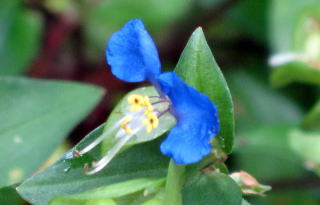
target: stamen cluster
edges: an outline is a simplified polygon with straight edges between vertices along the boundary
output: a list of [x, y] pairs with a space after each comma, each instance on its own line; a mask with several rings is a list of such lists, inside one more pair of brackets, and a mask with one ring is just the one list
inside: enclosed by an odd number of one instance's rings
[[168, 112], [167, 105], [165, 110], [161, 112], [159, 109], [154, 107], [155, 104], [160, 105], [165, 102], [169, 107], [168, 101], [162, 99], [158, 96], [153, 96], [160, 100], [151, 104], [149, 96], [145, 96], [136, 94], [133, 94], [128, 97], [127, 102], [130, 106], [128, 109], [129, 112], [125, 112], [123, 117], [104, 133], [83, 149], [74, 151], [74, 156], [79, 157], [84, 154], [88, 152], [94, 148], [102, 141], [109, 136], [111, 136], [114, 131], [118, 129], [115, 135], [116, 142], [112, 149], [108, 151], [106, 155], [98, 161], [93, 161], [91, 164], [92, 168], [87, 164], [84, 165], [84, 172], [89, 175], [93, 174], [99, 171], [108, 164], [111, 160], [121, 149], [133, 136], [137, 135], [145, 128], [147, 133], [150, 133], [159, 126], [159, 119], [164, 113]]
[[[144, 96], [136, 94], [133, 94], [128, 97], [128, 103], [132, 105], [129, 109], [132, 114], [127, 117], [123, 120], [121, 124], [121, 128], [124, 129], [125, 132], [129, 134], [132, 133], [132, 129], [127, 125], [133, 120], [133, 116], [138, 116], [142, 118], [141, 123], [144, 127], [145, 125], [147, 133], [151, 133], [152, 130], [158, 127], [159, 123], [159, 120], [157, 115], [153, 112], [154, 110], [153, 106], [150, 102], [150, 100], [148, 96]], [[143, 116], [141, 116], [141, 113], [143, 113]]]

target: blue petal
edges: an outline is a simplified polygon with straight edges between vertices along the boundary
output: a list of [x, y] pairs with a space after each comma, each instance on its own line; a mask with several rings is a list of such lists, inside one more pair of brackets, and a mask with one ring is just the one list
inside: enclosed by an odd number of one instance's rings
[[139, 82], [147, 80], [153, 81], [151, 80], [161, 73], [161, 67], [159, 58], [157, 50], [155, 45], [152, 39], [148, 33], [145, 29], [143, 24], [140, 19], [128, 21], [123, 28], [113, 34], [109, 40], [106, 52], [107, 61], [111, 68], [112, 73], [118, 78], [124, 81], [131, 82]]
[[179, 164], [188, 164], [197, 162], [210, 153], [211, 149], [210, 140], [219, 132], [219, 124], [217, 115], [217, 111], [215, 106], [206, 95], [199, 93], [196, 89], [185, 84], [182, 79], [172, 72], [161, 74], [158, 78], [158, 82], [162, 90], [170, 99], [172, 103], [172, 112], [175, 116], [178, 122], [176, 126], [172, 128], [166, 140], [161, 145], [161, 152], [166, 155], [171, 157]]

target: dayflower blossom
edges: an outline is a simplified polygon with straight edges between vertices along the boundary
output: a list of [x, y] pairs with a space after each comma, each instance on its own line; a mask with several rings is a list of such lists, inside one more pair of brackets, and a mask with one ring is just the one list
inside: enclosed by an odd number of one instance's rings
[[[129, 96], [128, 102], [131, 106], [127, 114], [105, 133], [84, 149], [77, 154], [81, 155], [89, 151], [103, 140], [111, 132], [118, 128], [116, 136], [119, 140], [117, 144], [109, 151], [105, 157], [93, 164], [93, 170], [87, 173], [92, 174], [100, 170], [109, 163], [114, 156], [121, 148], [126, 143], [130, 140], [132, 136], [144, 131], [149, 133], [158, 127], [162, 120], [161, 116], [165, 113], [171, 113], [176, 119], [177, 123], [170, 131], [168, 136], [161, 144], [160, 149], [163, 154], [173, 158], [176, 163], [181, 164], [191, 164], [199, 161], [211, 152], [210, 140], [215, 137], [219, 130], [219, 122], [216, 107], [205, 94], [202, 94], [192, 87], [187, 85], [176, 73], [172, 72], [161, 73], [161, 65], [156, 47], [152, 39], [146, 30], [141, 20], [137, 19], [128, 21], [124, 27], [111, 36], [107, 46], [106, 55], [107, 61], [111, 68], [112, 73], [118, 78], [127, 82], [137, 82], [148, 81], [155, 87], [160, 96], [144, 96], [136, 94]], [[160, 104], [164, 105], [161, 110], [158, 106]]]

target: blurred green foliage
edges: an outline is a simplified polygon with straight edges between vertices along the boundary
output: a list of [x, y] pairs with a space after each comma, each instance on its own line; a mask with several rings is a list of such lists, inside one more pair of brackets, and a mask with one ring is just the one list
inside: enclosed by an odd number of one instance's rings
[[0, 63], [0, 75], [15, 75], [23, 73], [28, 67], [37, 53], [41, 42], [42, 26], [42, 20], [40, 16], [34, 12], [30, 12], [24, 8], [20, 0], [2, 0], [0, 8]]
[[[227, 152], [231, 151], [234, 136], [234, 150], [228, 161], [216, 162], [214, 166], [205, 167], [209, 170], [219, 167], [226, 174], [218, 173], [208, 176], [201, 175], [189, 180], [182, 190], [184, 204], [206, 204], [206, 200], [225, 199], [219, 204], [299, 204], [314, 205], [319, 204], [320, 173], [319, 146], [320, 113], [319, 108], [320, 50], [319, 46], [320, 32], [320, 4], [318, 0], [189, 0], [134, 0], [47, 0], [43, 1], [1, 0], [0, 5], [0, 154], [0, 205], [18, 205], [24, 203], [15, 190], [17, 185], [20, 196], [34, 204], [59, 204], [129, 204], [135, 200], [135, 204], [159, 205], [165, 196], [165, 183], [161, 179], [167, 175], [168, 159], [158, 152], [159, 143], [163, 138], [124, 150], [110, 165], [107, 170], [93, 176], [85, 176], [82, 171], [83, 162], [96, 160], [110, 147], [108, 143], [80, 159], [70, 159], [70, 152], [52, 166], [28, 179], [21, 185], [22, 181], [33, 174], [48, 158], [55, 148], [63, 142], [68, 134], [89, 112], [103, 95], [101, 89], [76, 83], [11, 77], [2, 77], [9, 75], [21, 75], [35, 68], [32, 63], [43, 60], [39, 51], [45, 52], [47, 39], [55, 40], [52, 45], [58, 45], [57, 54], [45, 57], [57, 63], [50, 67], [44, 64], [39, 67], [51, 73], [56, 65], [63, 72], [69, 73], [68, 62], [79, 61], [79, 72], [71, 76], [74, 80], [87, 79], [92, 82], [99, 78], [91, 73], [104, 63], [104, 50], [110, 35], [131, 18], [141, 18], [159, 46], [162, 60], [172, 67], [178, 63], [172, 60], [181, 53], [174, 53], [175, 48], [186, 44], [186, 39], [197, 26], [203, 26], [204, 33], [226, 78], [233, 99], [235, 118], [235, 135], [233, 134], [232, 103], [229, 99], [224, 102], [215, 102], [221, 93], [226, 99], [229, 94], [226, 86], [215, 94], [216, 87], [222, 85], [223, 77], [214, 78], [206, 69], [213, 66], [217, 68], [205, 41], [200, 45], [189, 46], [179, 62], [176, 71], [191, 84], [209, 95], [222, 111], [230, 114], [227, 118], [229, 129], [223, 137], [227, 143]], [[258, 180], [273, 187], [266, 197], [260, 197], [242, 196], [238, 186], [227, 176], [228, 170], [232, 172], [242, 170], [249, 172]], [[79, 201], [81, 194], [109, 188], [122, 191], [131, 188], [132, 192], [125, 196], [111, 196]], [[278, 54], [282, 57], [289, 53], [297, 56], [276, 65], [267, 65], [268, 58]], [[84, 138], [76, 147], [83, 147], [104, 131], [102, 125]], [[187, 174], [203, 171], [201, 166], [187, 168]], [[108, 93], [125, 93], [112, 86]], [[162, 181], [158, 187], [149, 187], [158, 180]], [[55, 32], [54, 25], [67, 33]], [[163, 45], [170, 47], [169, 52], [163, 52]], [[57, 33], [63, 35], [60, 41], [55, 38]], [[119, 119], [114, 112], [110, 120]], [[170, 122], [162, 130], [166, 130], [174, 123]], [[167, 43], [168, 37], [172, 37], [175, 41]], [[302, 89], [307, 89], [302, 93], [295, 93]], [[144, 198], [146, 190], [151, 193]], [[215, 193], [200, 198], [210, 192]], [[73, 48], [74, 41], [79, 45]], [[76, 58], [67, 60], [71, 55]]]
[[51, 154], [63, 141], [72, 128], [83, 118], [84, 118], [101, 97], [104, 91], [94, 86], [82, 85], [76, 83], [56, 82], [50, 82], [20, 78], [6, 77], [0, 77], [0, 95], [1, 99], [0, 106], [0, 131], [1, 135], [0, 142], [0, 155], [5, 157], [0, 157], [0, 171], [3, 177], [0, 178], [0, 186], [5, 186], [20, 182], [31, 175]]
[[115, 31], [121, 28], [124, 23], [131, 19], [137, 18], [141, 18], [152, 35], [153, 34], [157, 34], [162, 32], [170, 26], [174, 22], [185, 14], [186, 14], [191, 5], [184, 0], [164, 0], [160, 1], [156, 0], [137, 0], [133, 1], [123, 0], [102, 0], [95, 3], [88, 1], [82, 5], [83, 21], [85, 36], [88, 42], [89, 47], [87, 51], [89, 56], [100, 57], [104, 55], [104, 50], [108, 41], [108, 37]]

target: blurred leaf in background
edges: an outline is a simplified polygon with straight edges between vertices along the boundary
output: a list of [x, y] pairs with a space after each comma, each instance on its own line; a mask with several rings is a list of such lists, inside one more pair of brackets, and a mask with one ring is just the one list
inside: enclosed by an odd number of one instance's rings
[[264, 82], [266, 80], [260, 80], [247, 72], [240, 70], [228, 74], [227, 78], [235, 104], [235, 111], [237, 136], [236, 140], [234, 153], [236, 169], [245, 170], [259, 180], [263, 181], [297, 177], [301, 175], [303, 170], [299, 156], [290, 149], [289, 142], [289, 131], [297, 126], [302, 117], [302, 111], [297, 105], [279, 93], [269, 88]]
[[220, 39], [235, 41], [237, 39], [245, 39], [253, 41], [257, 43], [267, 44], [267, 34], [266, 30], [269, 2], [268, 0], [252, 1], [253, 0], [230, 1], [223, 0], [211, 1], [207, 0], [203, 0], [199, 2], [200, 5], [209, 6], [207, 5], [213, 6], [217, 3], [225, 2], [225, 5], [231, 5], [222, 18], [217, 21], [213, 21], [213, 23], [209, 28], [208, 32], [214, 37]]
[[[320, 10], [320, 2], [316, 0], [307, 0], [303, 1], [295, 0], [280, 0], [282, 1], [273, 0], [271, 6], [270, 13], [270, 42], [272, 51], [274, 55], [271, 58], [269, 63], [274, 69], [271, 75], [271, 82], [273, 86], [280, 87], [296, 81], [306, 83], [319, 84], [320, 74]], [[290, 3], [290, 9], [287, 8]]]
[[289, 134], [290, 140], [290, 144], [293, 150], [303, 159], [305, 167], [310, 170], [314, 171], [319, 177], [320, 175], [320, 148], [319, 150], [320, 144], [320, 131], [306, 132], [306, 131], [295, 129], [297, 130], [292, 130]]
[[320, 189], [318, 188], [300, 188], [296, 186], [285, 190], [273, 190], [271, 195], [270, 193], [267, 197], [265, 197], [255, 198], [251, 200], [253, 205], [254, 204], [263, 205], [278, 204], [282, 204], [299, 205], [303, 204], [304, 205], [318, 205], [320, 200], [319, 193]]
[[320, 2], [317, 0], [272, 0], [270, 6], [269, 14], [270, 30], [269, 35], [271, 47], [273, 52], [277, 53], [293, 51], [299, 46], [295, 44], [295, 38], [297, 32], [303, 32], [303, 25], [300, 20], [303, 16], [307, 15], [311, 18], [310, 14], [315, 13], [320, 6]]
[[87, 115], [102, 97], [103, 90], [97, 87], [77, 83], [53, 81], [48, 81], [34, 80], [22, 78], [0, 77], [0, 116], [0, 157], [0, 171], [1, 175], [0, 180], [0, 186], [5, 186], [19, 182], [28, 177], [33, 173], [47, 160], [50, 155], [63, 141], [66, 136], [71, 130], [75, 126]]
[[39, 47], [41, 42], [42, 26], [42, 21], [41, 16], [35, 13], [28, 10], [22, 5], [22, 1], [18, 0], [2, 0], [0, 8], [0, 75], [16, 75], [24, 73], [38, 52]]
[[123, 0], [103, 0], [95, 2], [88, 1], [82, 5], [83, 11], [83, 24], [86, 38], [88, 41], [88, 54], [92, 57], [100, 57], [104, 54], [104, 50], [109, 36], [115, 31], [121, 28], [127, 20], [137, 18], [141, 18], [152, 35], [153, 37], [162, 32], [185, 14], [190, 7], [191, 3], [184, 0], [137, 0], [133, 1]]
[[257, 77], [252, 73], [241, 68], [237, 70], [235, 69], [226, 75], [228, 84], [232, 94], [235, 106], [236, 129], [238, 134], [243, 131], [247, 131], [267, 125], [290, 124], [298, 124], [302, 118], [302, 110], [290, 99], [282, 95], [281, 93], [271, 89], [266, 82], [266, 77], [259, 73], [263, 77]]

